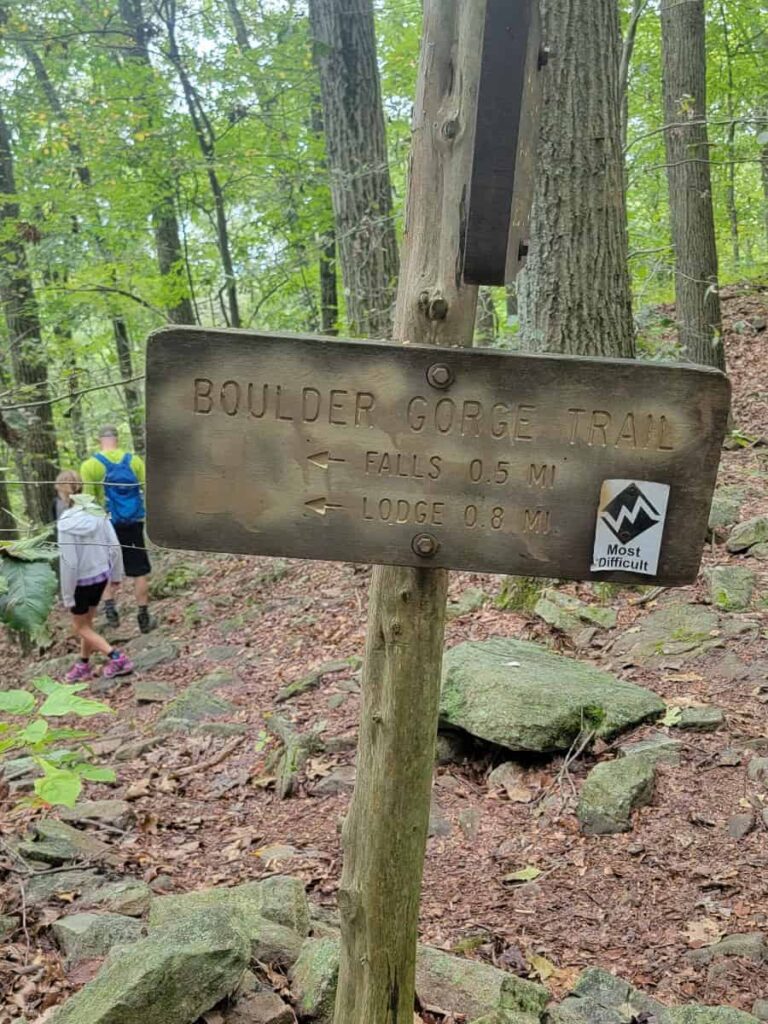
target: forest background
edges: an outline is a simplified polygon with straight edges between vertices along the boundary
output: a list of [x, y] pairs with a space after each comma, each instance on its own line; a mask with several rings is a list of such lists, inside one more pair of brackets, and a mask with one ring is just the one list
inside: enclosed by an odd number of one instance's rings
[[[338, 252], [345, 234], [332, 202], [319, 70], [327, 54], [301, 0], [50, 0], [42, 4], [17, 0], [0, 5], [0, 281], [4, 314], [0, 321], [0, 535], [8, 539], [46, 518], [53, 492], [49, 482], [57, 469], [76, 465], [93, 447], [95, 427], [105, 419], [119, 422], [127, 444], [143, 452], [143, 367], [146, 336], [165, 322], [349, 334], [385, 334], [390, 310], [362, 319], [342, 285]], [[705, 4], [710, 166], [721, 283], [764, 279], [768, 270], [768, 12], [759, 0], [710, 0]], [[629, 261], [639, 356], [663, 360], [679, 355], [663, 304], [673, 299], [675, 260], [670, 236], [659, 0], [620, 0], [623, 124]], [[421, 21], [419, 0], [378, 0], [373, 4], [389, 172], [376, 245], [391, 246], [401, 233]], [[517, 349], [523, 341], [514, 289], [482, 289], [476, 342]], [[592, 287], [586, 264], [578, 287]]]

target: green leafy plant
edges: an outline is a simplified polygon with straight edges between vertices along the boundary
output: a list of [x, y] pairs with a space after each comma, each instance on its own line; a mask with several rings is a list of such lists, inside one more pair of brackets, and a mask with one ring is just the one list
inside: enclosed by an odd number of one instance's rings
[[[84, 781], [115, 782], [113, 770], [90, 763], [87, 742], [92, 736], [89, 732], [75, 728], [57, 726], [52, 720], [72, 715], [81, 719], [112, 711], [108, 705], [79, 695], [88, 684], [64, 684], [43, 676], [32, 683], [37, 693], [23, 689], [11, 689], [0, 693], [0, 756], [14, 750], [29, 758], [42, 774], [34, 782], [36, 798], [33, 803], [73, 807], [80, 795]], [[72, 744], [72, 749], [62, 749], [57, 746], [62, 743]]]
[[0, 621], [24, 638], [30, 639], [40, 634], [44, 627], [54, 603], [57, 587], [57, 579], [50, 563], [57, 555], [56, 546], [50, 543], [48, 531], [33, 534], [23, 538], [0, 543]]

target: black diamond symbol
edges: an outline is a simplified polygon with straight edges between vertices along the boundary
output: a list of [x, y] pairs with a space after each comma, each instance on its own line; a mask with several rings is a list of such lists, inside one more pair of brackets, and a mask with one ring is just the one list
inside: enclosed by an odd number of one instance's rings
[[632, 482], [603, 509], [602, 520], [622, 544], [626, 545], [660, 521], [661, 517], [657, 510], [636, 484]]

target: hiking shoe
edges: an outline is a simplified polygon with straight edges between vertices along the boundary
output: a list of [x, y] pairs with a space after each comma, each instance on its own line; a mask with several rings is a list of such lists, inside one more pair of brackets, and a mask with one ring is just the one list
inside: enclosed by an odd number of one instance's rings
[[137, 616], [138, 624], [141, 633], [145, 634], [148, 633], [157, 626], [157, 619], [147, 611], [140, 611]]
[[106, 622], [107, 625], [114, 628], [119, 627], [120, 623], [120, 618], [118, 610], [115, 605], [105, 605], [104, 609]]
[[92, 672], [90, 664], [79, 659], [65, 675], [65, 681], [69, 683], [74, 683], [87, 680], [92, 677]]
[[126, 654], [120, 652], [116, 658], [110, 657], [103, 669], [103, 676], [107, 678], [111, 678], [132, 673], [134, 669], [133, 663]]

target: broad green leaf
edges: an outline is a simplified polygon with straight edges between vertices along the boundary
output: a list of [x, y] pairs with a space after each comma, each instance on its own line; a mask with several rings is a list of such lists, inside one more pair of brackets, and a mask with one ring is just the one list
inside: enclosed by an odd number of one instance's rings
[[57, 588], [56, 576], [50, 565], [41, 561], [23, 561], [8, 557], [2, 554], [2, 573], [8, 584], [7, 590], [0, 595], [0, 620], [14, 630], [32, 634], [44, 624], [52, 608]]
[[62, 805], [70, 808], [74, 806], [82, 790], [82, 781], [78, 773], [71, 770], [59, 769], [52, 765], [44, 764], [45, 777], [35, 780], [34, 787], [36, 794], [47, 803], [53, 805]]
[[0, 595], [7, 593], [9, 588], [9, 584], [6, 577], [0, 573]]
[[47, 736], [49, 727], [46, 721], [38, 718], [28, 724], [19, 734], [18, 739], [28, 744], [37, 744], [43, 741]]
[[19, 689], [14, 689], [0, 692], [0, 712], [3, 712], [16, 715], [26, 715], [31, 713], [35, 706], [35, 699], [33, 695], [27, 691]]
[[83, 763], [73, 765], [72, 770], [76, 771], [84, 779], [95, 782], [105, 782], [112, 783], [116, 781], [116, 773], [110, 768]]
[[[49, 694], [55, 690], [61, 684], [49, 676], [44, 676], [33, 680], [33, 686], [44, 694]], [[87, 684], [80, 684], [84, 687], [87, 687]]]
[[57, 688], [51, 691], [39, 710], [40, 715], [51, 717], [56, 717], [74, 714], [82, 717], [86, 717], [111, 711], [107, 704], [78, 696], [76, 690], [82, 689], [82, 685], [75, 685], [57, 684]]

